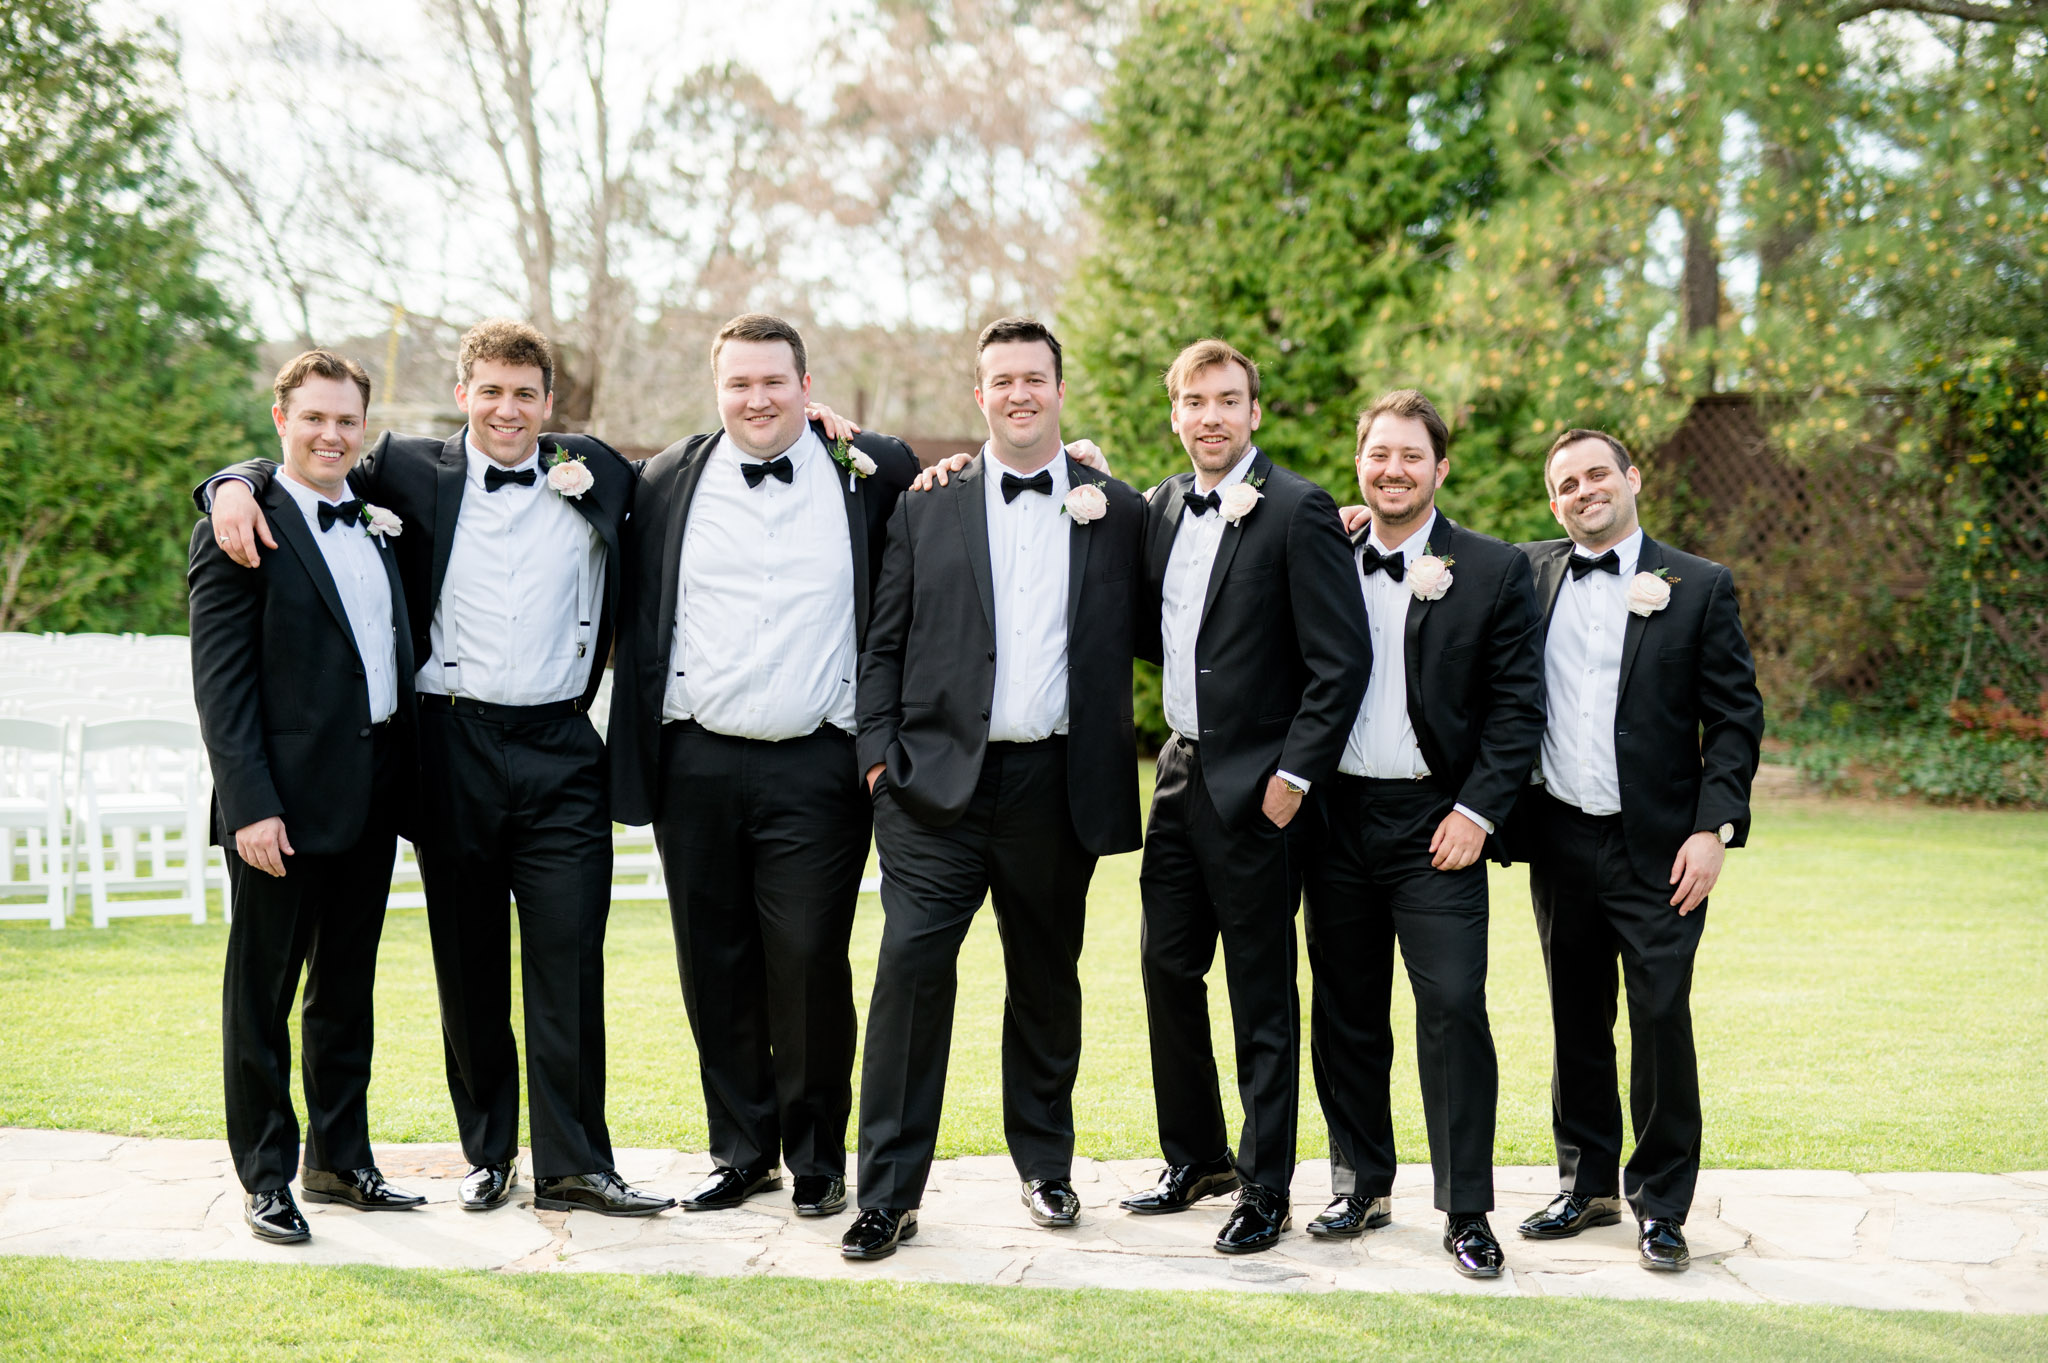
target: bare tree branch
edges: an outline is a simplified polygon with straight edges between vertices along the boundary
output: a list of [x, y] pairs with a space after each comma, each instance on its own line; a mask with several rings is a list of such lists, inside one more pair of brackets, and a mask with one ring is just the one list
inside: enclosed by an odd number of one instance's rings
[[2048, 26], [2048, 4], [2022, 2], [2006, 5], [1973, 3], [1969, 0], [1851, 0], [1851, 2], [1826, 13], [1826, 21], [1838, 25], [1878, 12], [1902, 12], [1953, 18], [1980, 23]]

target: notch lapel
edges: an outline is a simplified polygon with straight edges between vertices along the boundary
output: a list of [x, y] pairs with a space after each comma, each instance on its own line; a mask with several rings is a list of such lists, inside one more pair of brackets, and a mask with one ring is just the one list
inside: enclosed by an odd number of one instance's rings
[[990, 547], [983, 480], [987, 475], [988, 455], [984, 451], [956, 476], [961, 491], [953, 499], [966, 546], [968, 561], [992, 637], [996, 628]]
[[669, 642], [654, 664], [661, 670], [667, 669], [674, 645], [674, 633], [678, 609], [680, 557], [689, 509], [706, 466], [721, 437], [718, 432], [700, 437], [695, 447], [685, 446], [668, 490], [661, 559], [660, 606], [652, 626]]
[[[1627, 614], [1623, 650], [1617, 686], [1617, 704], [1625, 694], [1634, 663], [1641, 647], [1644, 632], [1652, 616], [1638, 615], [1631, 609]], [[1661, 547], [1645, 533], [1641, 543], [1636, 572], [1654, 572], [1663, 565]]]
[[[1069, 557], [1068, 599], [1066, 614], [1066, 625], [1070, 648], [1081, 599], [1083, 582], [1091, 546], [1095, 538], [1087, 524], [1070, 517], [1068, 541]], [[1096, 484], [1096, 475], [1068, 455], [1066, 461], [1067, 475], [1070, 489]]]
[[1149, 575], [1152, 582], [1163, 583], [1182, 515], [1181, 496], [1193, 479], [1192, 473], [1175, 474], [1162, 483], [1167, 503], [1157, 523], [1148, 522], [1152, 532], [1147, 546]]
[[315, 588], [348, 639], [352, 650], [356, 650], [354, 631], [333, 579], [314, 537], [318, 532], [309, 525], [288, 491], [281, 486], [283, 474], [280, 469], [264, 500], [267, 518], [273, 526], [279, 527], [285, 541], [298, 557]]
[[445, 442], [437, 463], [435, 515], [433, 531], [431, 587], [427, 607], [430, 615], [437, 606], [451, 555], [466, 477], [466, 425]]
[[[1217, 598], [1245, 532], [1244, 521], [1258, 514], [1256, 502], [1253, 509], [1237, 522], [1225, 523], [1206, 589], [1200, 624], [1205, 625], [1207, 617]], [[1256, 454], [1242, 481], [1263, 484], [1273, 467], [1261, 451]]]

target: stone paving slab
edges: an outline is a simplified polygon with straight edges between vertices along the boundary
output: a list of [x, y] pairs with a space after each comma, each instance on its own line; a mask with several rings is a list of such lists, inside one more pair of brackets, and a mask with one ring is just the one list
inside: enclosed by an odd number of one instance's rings
[[[1030, 1223], [1006, 1156], [973, 1156], [935, 1164], [915, 1237], [888, 1261], [850, 1264], [837, 1250], [849, 1217], [797, 1218], [787, 1186], [724, 1212], [628, 1219], [534, 1210], [528, 1169], [511, 1204], [490, 1213], [464, 1213], [455, 1197], [466, 1163], [455, 1145], [386, 1145], [377, 1151], [386, 1176], [429, 1199], [418, 1212], [378, 1213], [301, 1203], [315, 1234], [303, 1246], [269, 1246], [248, 1235], [225, 1143], [0, 1128], [0, 1255], [466, 1268], [508, 1273], [567, 1272], [807, 1277], [820, 1279], [1273, 1293], [1355, 1291], [1796, 1304], [2048, 1314], [2048, 1173], [1985, 1174], [1705, 1170], [1687, 1229], [1695, 1266], [1685, 1274], [1649, 1274], [1637, 1265], [1632, 1221], [1548, 1243], [1515, 1238], [1512, 1224], [1550, 1199], [1556, 1174], [1545, 1166], [1496, 1169], [1495, 1229], [1504, 1237], [1509, 1271], [1492, 1283], [1464, 1280], [1449, 1266], [1427, 1166], [1402, 1166], [1395, 1181], [1393, 1225], [1350, 1241], [1326, 1243], [1301, 1231], [1330, 1194], [1327, 1161], [1303, 1161], [1292, 1186], [1296, 1227], [1270, 1252], [1233, 1259], [1210, 1248], [1229, 1208], [1219, 1199], [1173, 1217], [1131, 1217], [1114, 1204], [1156, 1178], [1158, 1162], [1077, 1160], [1074, 1180], [1084, 1211], [1077, 1227], [1055, 1233]], [[631, 1182], [675, 1196], [712, 1167], [706, 1154], [621, 1149], [618, 1167]]]

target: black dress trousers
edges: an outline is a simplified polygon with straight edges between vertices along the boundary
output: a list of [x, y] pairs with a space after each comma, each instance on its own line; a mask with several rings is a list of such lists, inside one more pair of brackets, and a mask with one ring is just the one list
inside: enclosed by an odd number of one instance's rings
[[1429, 848], [1435, 830], [1456, 805], [1454, 799], [1417, 780], [1376, 780], [1337, 774], [1317, 788], [1326, 816], [1322, 841], [1306, 875], [1306, 934], [1314, 984], [1310, 1031], [1313, 1074], [1330, 1135], [1332, 1192], [1368, 1197], [1391, 1195], [1397, 1161], [1390, 1102], [1390, 1074], [1395, 1042], [1389, 1013], [1397, 939], [1415, 999], [1418, 1068], [1434, 1182], [1434, 1206], [1446, 1212], [1484, 1212], [1494, 1208], [1492, 1160], [1498, 1095], [1498, 1066], [1486, 1005], [1489, 899], [1485, 860], [1453, 872], [1434, 869]]
[[682, 993], [697, 1045], [713, 1158], [721, 1166], [753, 1168], [785, 1160], [792, 1174], [843, 1176], [857, 1026], [848, 949], [871, 827], [869, 800], [861, 787], [851, 735], [828, 725], [805, 737], [772, 742], [720, 735], [685, 721], [663, 724], [660, 749], [662, 800], [654, 829], [667, 880]]
[[300, 1130], [290, 1094], [290, 1011], [304, 969], [301, 1063], [307, 1113], [306, 1166], [334, 1173], [372, 1166], [365, 1097], [371, 1074], [375, 967], [393, 866], [396, 834], [389, 816], [399, 775], [389, 739], [379, 734], [373, 807], [355, 846], [343, 854], [287, 856], [285, 877], [277, 878], [244, 863], [229, 837], [224, 848], [235, 912], [227, 947], [223, 981], [223, 1053], [228, 1141], [238, 1176], [247, 1192], [284, 1189], [298, 1171]]
[[584, 714], [518, 721], [485, 718], [511, 709], [421, 698], [422, 814], [417, 851], [427, 898], [441, 1009], [449, 1086], [465, 1156], [475, 1165], [509, 1162], [518, 1150], [519, 1060], [510, 1020], [510, 898], [517, 901], [526, 1040], [533, 1174], [554, 1177], [611, 1170], [613, 1159], [604, 1113], [603, 947], [610, 904], [612, 852], [603, 743]]
[[1241, 1178], [1284, 1194], [1290, 1186], [1296, 1153], [1300, 1031], [1294, 917], [1301, 896], [1297, 820], [1281, 831], [1255, 809], [1241, 827], [1227, 827], [1216, 812], [1201, 777], [1199, 747], [1176, 735], [1161, 752], [1141, 871], [1141, 955], [1158, 1123], [1164, 1157], [1174, 1165], [1219, 1159], [1229, 1147], [1210, 1030], [1206, 980], [1220, 939], [1230, 999], [1240, 1094], [1245, 1117], [1235, 1161]]
[[1077, 969], [1084, 938], [1086, 897], [1096, 860], [1074, 833], [1068, 795], [1066, 739], [1057, 737], [1030, 744], [990, 743], [974, 794], [959, 821], [941, 828], [924, 824], [901, 808], [879, 779], [874, 797], [875, 835], [883, 866], [884, 927], [864, 1049], [860, 1119], [859, 1204], [863, 1209], [919, 1207], [938, 1134], [956, 1001], [958, 951], [984, 898], [992, 900], [1004, 953], [1006, 985], [1002, 1040], [1004, 1122], [1007, 1143], [1020, 1179], [1070, 1178], [1074, 1140], [1072, 1095], [1081, 1049], [1082, 999]]
[[[1553, 1128], [1563, 1189], [1585, 1196], [1625, 1195], [1638, 1218], [1668, 1218], [1684, 1223], [1693, 1197], [1701, 1156], [1702, 1114], [1689, 1000], [1695, 956], [1704, 930], [1706, 902], [1682, 918], [1671, 902], [1672, 886], [1650, 884], [1633, 868], [1619, 815], [1594, 816], [1534, 790], [1521, 803], [1535, 820], [1530, 869], [1531, 895], [1547, 972], [1554, 1034]], [[1636, 1143], [1624, 1171], [1620, 1169], [1623, 1134], [1613, 1033], [1617, 1017], [1616, 959], [1626, 991], [1632, 1047], [1630, 1106]]]

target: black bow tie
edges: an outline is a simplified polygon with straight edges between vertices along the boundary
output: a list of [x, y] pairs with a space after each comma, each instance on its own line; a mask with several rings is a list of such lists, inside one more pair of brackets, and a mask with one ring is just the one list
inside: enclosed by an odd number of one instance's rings
[[320, 503], [317, 509], [318, 530], [325, 532], [338, 520], [346, 525], [355, 526], [361, 518], [363, 503], [359, 500], [351, 500], [340, 504]]
[[537, 477], [537, 470], [533, 468], [515, 472], [494, 466], [486, 469], [484, 476], [486, 492], [494, 492], [509, 482], [529, 487], [535, 484]]
[[1404, 581], [1406, 564], [1404, 556], [1397, 550], [1382, 554], [1367, 543], [1361, 547], [1359, 561], [1362, 574], [1369, 577], [1374, 571], [1382, 571], [1394, 582]]
[[1596, 557], [1589, 557], [1578, 554], [1573, 554], [1569, 560], [1570, 570], [1574, 581], [1581, 580], [1590, 573], [1596, 571], [1604, 571], [1618, 576], [1620, 572], [1618, 555], [1615, 550], [1611, 549]]
[[1001, 479], [1001, 489], [1006, 504], [1013, 502], [1018, 495], [1027, 491], [1036, 492], [1050, 496], [1052, 489], [1052, 477], [1049, 469], [1042, 469], [1037, 473], [1025, 479], [1006, 472]]
[[793, 481], [793, 465], [786, 454], [769, 461], [754, 460], [741, 463], [742, 471], [750, 488], [757, 488], [767, 477], [771, 476], [788, 485]]
[[1220, 494], [1213, 490], [1204, 495], [1190, 490], [1183, 493], [1184, 502], [1189, 512], [1197, 516], [1220, 509]]

